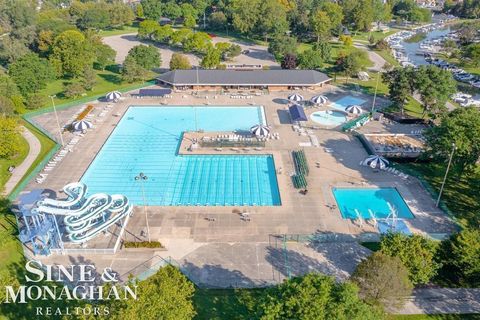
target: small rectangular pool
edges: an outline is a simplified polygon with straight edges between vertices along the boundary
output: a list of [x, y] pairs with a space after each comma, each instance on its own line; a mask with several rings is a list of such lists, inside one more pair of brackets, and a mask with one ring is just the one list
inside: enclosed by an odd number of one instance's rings
[[357, 219], [357, 212], [360, 213], [361, 217], [367, 219], [371, 218], [371, 213], [373, 213], [376, 218], [386, 218], [390, 212], [389, 203], [397, 210], [398, 218], [410, 219], [414, 218], [414, 216], [397, 189], [392, 187], [386, 188], [333, 188], [333, 193], [342, 216], [345, 219]]
[[351, 96], [346, 96], [342, 98], [341, 98], [333, 103], [332, 104], [331, 106], [336, 109], [343, 111], [345, 111], [346, 108], [351, 105], [361, 105], [367, 101], [365, 100]]

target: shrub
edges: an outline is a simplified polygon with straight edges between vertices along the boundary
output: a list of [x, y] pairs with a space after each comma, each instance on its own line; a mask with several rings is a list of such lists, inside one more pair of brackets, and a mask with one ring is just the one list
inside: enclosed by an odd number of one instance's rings
[[127, 248], [163, 248], [163, 246], [160, 242], [156, 241], [150, 241], [152, 242], [146, 241], [142, 241], [140, 242], [124, 242], [124, 247]]

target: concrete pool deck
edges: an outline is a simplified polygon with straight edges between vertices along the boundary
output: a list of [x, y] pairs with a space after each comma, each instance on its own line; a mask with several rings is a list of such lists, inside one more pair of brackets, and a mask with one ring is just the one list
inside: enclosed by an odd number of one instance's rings
[[[435, 207], [434, 201], [416, 178], [405, 180], [386, 172], [374, 170], [358, 165], [368, 154], [356, 137], [333, 129], [324, 129], [310, 121], [306, 125], [319, 142], [319, 147], [300, 147], [310, 141], [309, 134], [293, 130], [287, 110], [288, 106], [285, 97], [292, 91], [271, 93], [243, 100], [231, 99], [229, 95], [218, 95], [215, 100], [205, 99], [205, 95], [213, 97], [212, 92], [195, 97], [184, 92], [174, 93], [171, 99], [135, 99], [127, 97], [114, 105], [103, 118], [98, 115], [107, 103], [95, 103], [93, 122], [96, 127], [85, 134], [61, 162], [51, 171], [43, 184], [31, 182], [24, 191], [42, 188], [58, 193], [65, 184], [79, 180], [106, 140], [129, 105], [158, 105], [163, 102], [169, 105], [202, 105], [209, 100], [211, 105], [264, 105], [267, 122], [280, 135], [280, 139], [272, 141], [270, 152], [274, 155], [276, 168], [282, 167], [281, 173], [276, 171], [282, 206], [228, 207], [178, 206], [174, 207], [148, 206], [148, 216], [152, 240], [158, 240], [166, 246], [166, 251], [147, 250], [137, 255], [122, 249], [115, 255], [75, 254], [42, 258], [52, 262], [59, 262], [70, 259], [88, 259], [94, 261], [98, 267], [113, 265], [121, 273], [132, 269], [154, 255], [174, 258], [179, 261], [201, 247], [211, 248], [202, 260], [194, 259], [189, 261], [198, 267], [207, 263], [227, 264], [224, 260], [215, 262], [215, 257], [224, 254], [210, 245], [215, 244], [241, 243], [250, 246], [268, 242], [271, 235], [288, 234], [310, 234], [320, 232], [354, 235], [375, 231], [374, 226], [364, 223], [361, 228], [356, 221], [342, 219], [339, 210], [331, 207], [335, 202], [331, 187], [396, 187], [416, 217], [406, 222], [414, 233], [450, 233], [456, 229], [454, 224], [442, 211]], [[294, 169], [290, 151], [304, 149], [310, 168], [308, 195], [303, 195], [293, 188], [290, 176]], [[124, 239], [129, 240], [139, 239], [146, 240], [145, 216], [141, 207], [135, 207], [135, 213], [129, 222]], [[331, 85], [315, 91], [301, 91], [307, 99], [316, 94], [325, 94], [333, 101], [345, 95], [358, 95], [366, 101], [365, 106], [371, 103], [371, 97], [341, 90]], [[32, 119], [40, 126], [55, 135], [57, 131], [54, 117], [50, 114], [43, 114]], [[83, 105], [59, 111], [60, 122], [64, 124], [77, 112], [83, 109]], [[227, 269], [251, 274], [242, 269], [257, 263], [248, 256], [242, 265], [232, 261]], [[111, 238], [100, 236], [87, 246], [91, 248], [110, 242]], [[239, 213], [248, 210], [251, 220], [247, 222], [242, 220]], [[69, 141], [75, 135], [65, 132], [64, 141]], [[347, 245], [362, 253], [363, 252], [352, 243]], [[322, 108], [312, 108], [308, 113]], [[292, 251], [300, 252], [299, 246]], [[271, 281], [270, 274], [265, 280]]]

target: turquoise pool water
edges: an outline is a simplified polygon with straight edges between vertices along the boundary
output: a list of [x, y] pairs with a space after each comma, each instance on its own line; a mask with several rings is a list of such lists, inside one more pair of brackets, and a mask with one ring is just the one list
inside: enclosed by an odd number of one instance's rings
[[363, 218], [370, 218], [369, 209], [373, 212], [376, 218], [386, 218], [390, 212], [389, 203], [397, 210], [398, 218], [403, 218], [410, 219], [415, 217], [410, 210], [402, 197], [399, 193], [396, 188], [333, 188], [333, 193], [343, 218], [346, 219], [353, 219], [357, 218], [357, 214], [355, 210], [357, 210]]
[[329, 110], [325, 111], [319, 111], [315, 112], [310, 115], [311, 120], [317, 123], [327, 126], [337, 126], [342, 124], [342, 123], [346, 122], [347, 119], [344, 113], [334, 110]]
[[142, 172], [149, 178], [143, 183], [147, 205], [178, 206], [182, 205], [203, 206], [248, 205], [265, 206], [280, 205], [280, 200], [273, 157], [269, 155], [177, 155], [182, 132], [203, 129], [208, 136], [208, 131], [219, 131], [248, 130], [252, 125], [265, 122], [263, 107], [220, 107], [212, 106], [204, 107], [184, 106], [180, 107], [164, 106], [140, 107], [132, 106], [127, 111], [81, 179], [89, 187], [89, 194], [101, 192], [125, 194], [135, 205], [143, 204], [142, 183], [134, 180], [135, 176]]
[[332, 106], [332, 107], [342, 111], [345, 111], [346, 108], [351, 105], [361, 105], [367, 101], [365, 100], [351, 96], [346, 96], [342, 98], [341, 98], [330, 105]]

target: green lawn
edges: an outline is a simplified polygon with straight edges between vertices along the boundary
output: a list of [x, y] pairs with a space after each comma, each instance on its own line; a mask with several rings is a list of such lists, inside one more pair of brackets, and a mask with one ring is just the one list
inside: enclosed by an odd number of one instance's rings
[[99, 32], [99, 36], [104, 37], [126, 34], [130, 33], [134, 33], [138, 32], [138, 27], [135, 23], [133, 26], [124, 26], [121, 28], [114, 29], [102, 30]]
[[[469, 226], [478, 228], [480, 207], [480, 167], [477, 167], [476, 171], [472, 172], [466, 172], [462, 175], [454, 170], [450, 171], [443, 194], [442, 199], [446, 205], [456, 218], [459, 224], [463, 226]], [[433, 188], [436, 193], [439, 190], [446, 170], [446, 164], [440, 164], [431, 162], [425, 163], [396, 164], [397, 167], [409, 173], [414, 176], [419, 177], [426, 181]]]
[[366, 32], [355, 32], [352, 37], [354, 41], [367, 42], [369, 41], [369, 37], [372, 35], [376, 42], [377, 41], [381, 40], [388, 36], [397, 32], [401, 30], [400, 29], [392, 28], [387, 32], [378, 31]]
[[3, 190], [4, 185], [8, 180], [11, 175], [8, 171], [9, 166], [17, 166], [21, 164], [27, 155], [29, 150], [29, 146], [27, 141], [21, 136], [20, 138], [19, 151], [16, 155], [9, 159], [0, 159], [0, 190]]
[[[72, 102], [81, 98], [95, 97], [106, 93], [113, 90], [120, 90], [144, 83], [144, 81], [140, 81], [129, 83], [122, 80], [120, 74], [107, 70], [100, 71], [99, 69], [96, 76], [97, 82], [93, 89], [87, 92], [79, 98], [67, 98], [64, 94], [65, 86], [73, 82], [79, 82], [79, 79], [68, 80], [62, 79], [58, 79], [48, 84], [45, 89], [39, 91], [39, 94], [46, 97], [45, 106], [43, 107], [51, 107], [51, 101], [47, 96], [56, 95], [54, 99], [56, 105]], [[147, 80], [153, 79], [156, 74], [152, 72], [148, 74]], [[27, 113], [32, 110], [16, 110], [21, 113]]]

